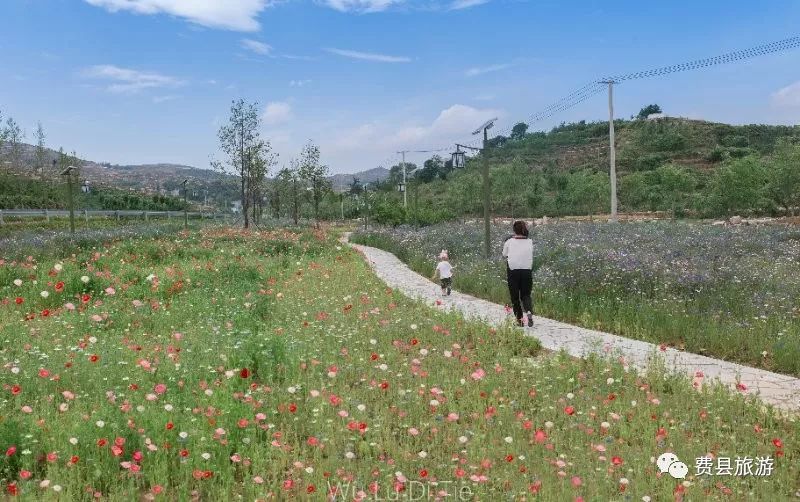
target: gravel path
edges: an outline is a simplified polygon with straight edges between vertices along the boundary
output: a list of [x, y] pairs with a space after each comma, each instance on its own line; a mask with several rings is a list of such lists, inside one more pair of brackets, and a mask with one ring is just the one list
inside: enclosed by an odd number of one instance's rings
[[[582, 357], [593, 352], [618, 355], [631, 365], [641, 369], [645, 368], [654, 357], [660, 357], [669, 369], [695, 377], [700, 371], [706, 381], [717, 379], [738, 392], [758, 395], [762, 401], [787, 411], [800, 411], [800, 379], [742, 365], [668, 348], [662, 350], [654, 344], [587, 329], [536, 316], [533, 328], [524, 328], [527, 335], [537, 337], [544, 348], [555, 351], [564, 350], [575, 357]], [[379, 278], [389, 286], [412, 298], [421, 300], [437, 309], [458, 310], [467, 318], [480, 319], [493, 326], [504, 324], [510, 320], [503, 306], [454, 291], [451, 296], [442, 296], [438, 285], [423, 277], [410, 269], [391, 253], [375, 248], [351, 243], [350, 245], [363, 254]]]

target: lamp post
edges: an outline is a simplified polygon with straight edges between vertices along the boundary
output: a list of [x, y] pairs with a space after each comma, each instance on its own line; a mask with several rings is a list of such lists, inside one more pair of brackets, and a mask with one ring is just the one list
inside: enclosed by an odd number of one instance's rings
[[75, 232], [74, 211], [73, 184], [72, 183], [72, 172], [78, 169], [74, 166], [69, 166], [61, 172], [61, 175], [67, 177], [68, 195], [69, 214], [70, 226], [70, 231], [73, 236]]
[[184, 229], [188, 231], [188, 214], [187, 191], [187, 185], [188, 179], [185, 179], [182, 183], [184, 191]]

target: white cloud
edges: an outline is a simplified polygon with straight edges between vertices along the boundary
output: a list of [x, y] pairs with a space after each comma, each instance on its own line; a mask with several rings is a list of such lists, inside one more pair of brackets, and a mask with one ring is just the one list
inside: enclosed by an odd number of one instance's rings
[[242, 47], [260, 55], [268, 55], [272, 50], [271, 46], [262, 42], [250, 39], [244, 39], [240, 41]]
[[360, 151], [385, 153], [404, 149], [422, 149], [448, 147], [456, 141], [468, 140], [472, 131], [488, 119], [495, 117], [501, 117], [505, 114], [501, 110], [491, 109], [479, 109], [460, 104], [455, 104], [441, 111], [431, 123], [413, 123], [397, 128], [390, 125], [373, 122], [345, 130], [325, 145], [326, 149], [340, 153], [346, 153]]
[[266, 126], [274, 126], [288, 122], [292, 117], [292, 112], [291, 105], [286, 102], [269, 102], [266, 106], [261, 118]]
[[503, 70], [508, 68], [513, 65], [509, 63], [504, 63], [502, 64], [497, 64], [491, 65], [484, 67], [474, 67], [469, 69], [465, 71], [465, 76], [472, 77], [484, 74]]
[[404, 0], [323, 0], [324, 4], [340, 12], [356, 12], [363, 13], [380, 12], [385, 10], [394, 4], [400, 3]]
[[799, 81], [780, 89], [773, 94], [772, 97], [773, 104], [778, 106], [795, 107], [800, 106], [800, 81]]
[[260, 27], [257, 18], [262, 11], [273, 3], [269, 0], [83, 0], [90, 4], [112, 12], [125, 11], [148, 15], [159, 14], [167, 14], [182, 18], [196, 24], [212, 28], [217, 28], [238, 31], [257, 31]]
[[456, 0], [449, 5], [449, 10], [460, 10], [465, 9], [476, 6], [482, 5], [489, 2], [491, 0]]
[[291, 80], [289, 84], [291, 88], [292, 87], [302, 87], [311, 83], [313, 81], [310, 79], [305, 79], [303, 80]]
[[124, 93], [134, 93], [146, 89], [170, 87], [175, 87], [180, 86], [183, 82], [176, 78], [152, 72], [146, 72], [124, 68], [112, 65], [97, 65], [85, 69], [83, 73], [85, 77], [111, 81], [106, 90], [111, 92]]
[[411, 62], [410, 58], [402, 56], [392, 56], [374, 53], [370, 53], [348, 50], [332, 48], [326, 48], [325, 50], [330, 53], [350, 58], [370, 61], [392, 63], [402, 63]]

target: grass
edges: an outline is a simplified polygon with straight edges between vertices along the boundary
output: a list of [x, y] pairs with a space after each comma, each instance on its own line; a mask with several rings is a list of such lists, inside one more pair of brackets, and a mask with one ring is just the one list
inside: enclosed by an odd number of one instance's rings
[[[24, 500], [257, 500], [278, 499], [323, 500], [338, 489], [339, 500], [414, 499], [422, 494], [464, 500], [538, 499], [545, 500], [788, 500], [800, 491], [800, 427], [742, 395], [733, 395], [698, 376], [696, 384], [656, 369], [641, 375], [611, 359], [576, 360], [561, 354], [540, 354], [536, 342], [513, 331], [496, 330], [409, 300], [378, 281], [360, 256], [320, 232], [280, 230], [249, 232], [215, 228], [192, 233], [129, 238], [102, 245], [33, 256], [31, 260], [5, 261], [0, 268], [0, 387], [2, 394], [0, 421], [0, 488]], [[724, 457], [772, 457], [775, 468], [769, 477], [695, 476], [694, 458], [708, 454]], [[653, 461], [665, 451], [673, 451], [690, 466], [684, 482], [659, 473]]]
[[[800, 294], [800, 270], [796, 257], [800, 250], [800, 230], [784, 227], [747, 227], [730, 229], [701, 224], [664, 222], [628, 223], [612, 226], [604, 224], [563, 222], [535, 228], [532, 234], [535, 245], [534, 303], [537, 314], [574, 324], [800, 377], [800, 309], [796, 300]], [[440, 249], [447, 248], [455, 267], [454, 288], [501, 304], [509, 303], [504, 266], [498, 253], [507, 234], [505, 227], [495, 226], [492, 231], [494, 256], [487, 263], [474, 243], [482, 241], [482, 229], [470, 224], [453, 227], [450, 223], [416, 230], [373, 231], [353, 234], [353, 241], [391, 251], [414, 270], [428, 277]]]

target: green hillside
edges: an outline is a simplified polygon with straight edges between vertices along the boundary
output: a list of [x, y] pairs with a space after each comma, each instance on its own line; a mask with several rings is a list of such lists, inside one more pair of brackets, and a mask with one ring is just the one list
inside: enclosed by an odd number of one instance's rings
[[[653, 120], [615, 120], [617, 153], [618, 195], [620, 210], [628, 212], [663, 211], [679, 216], [722, 217], [733, 215], [781, 215], [795, 212], [800, 202], [800, 126], [746, 125], [739, 126], [678, 118], [661, 118]], [[548, 132], [526, 133], [524, 124], [517, 125], [510, 137], [499, 136], [492, 139], [486, 152], [468, 160], [465, 169], [453, 169], [449, 159], [434, 156], [418, 168], [412, 165], [413, 180], [409, 187], [412, 202], [407, 216], [397, 207], [398, 195], [392, 192], [399, 169], [397, 165], [377, 196], [376, 213], [378, 219], [390, 223], [416, 219], [421, 223], [456, 217], [482, 214], [481, 183], [479, 167], [484, 160], [490, 163], [493, 215], [528, 217], [601, 214], [609, 212], [609, 143], [607, 122], [583, 122], [559, 125]]]

